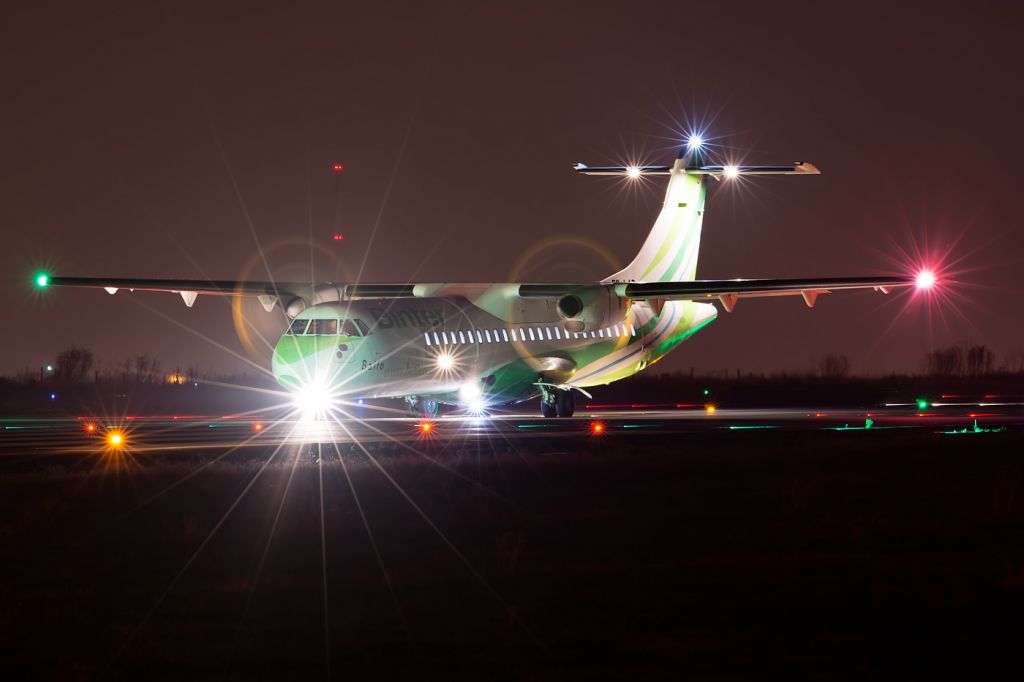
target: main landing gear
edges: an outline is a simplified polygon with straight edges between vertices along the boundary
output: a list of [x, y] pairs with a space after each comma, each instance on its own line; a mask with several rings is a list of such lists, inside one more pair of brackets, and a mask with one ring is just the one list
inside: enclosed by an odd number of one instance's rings
[[405, 398], [410, 414], [415, 417], [419, 417], [432, 418], [436, 417], [439, 411], [439, 405], [436, 400], [411, 396]]
[[568, 389], [563, 389], [546, 386], [541, 386], [542, 393], [541, 400], [541, 415], [547, 418], [560, 417], [572, 417], [574, 413], [575, 404], [573, 393]]

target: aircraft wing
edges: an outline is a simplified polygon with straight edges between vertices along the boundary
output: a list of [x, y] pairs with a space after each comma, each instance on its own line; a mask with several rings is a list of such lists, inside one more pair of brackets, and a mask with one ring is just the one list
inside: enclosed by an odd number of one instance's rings
[[615, 292], [619, 297], [637, 300], [689, 300], [718, 299], [727, 311], [731, 312], [739, 299], [746, 298], [801, 295], [809, 307], [813, 307], [818, 295], [844, 290], [861, 290], [868, 289], [889, 293], [892, 289], [914, 285], [917, 278], [906, 276], [890, 276], [886, 277], [850, 277], [809, 279], [757, 279], [703, 280], [676, 282], [620, 283], [613, 284]]

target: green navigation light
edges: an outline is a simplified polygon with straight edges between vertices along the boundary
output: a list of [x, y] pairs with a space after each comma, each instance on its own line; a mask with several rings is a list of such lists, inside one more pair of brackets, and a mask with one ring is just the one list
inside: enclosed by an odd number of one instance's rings
[[48, 286], [49, 280], [48, 275], [44, 273], [41, 273], [36, 276], [35, 281], [36, 285], [41, 288]]

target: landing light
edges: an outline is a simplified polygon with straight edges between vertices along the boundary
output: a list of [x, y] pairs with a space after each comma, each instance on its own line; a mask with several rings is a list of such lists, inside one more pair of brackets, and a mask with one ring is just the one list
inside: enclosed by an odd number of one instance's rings
[[695, 134], [690, 136], [687, 142], [688, 149], [695, 150], [700, 149], [703, 144], [703, 140], [700, 134]]
[[626, 175], [630, 178], [634, 179], [640, 177], [641, 171], [639, 167], [635, 166], [628, 166], [626, 169]]
[[739, 168], [733, 165], [729, 165], [724, 167], [724, 171], [723, 172], [725, 177], [730, 179], [738, 177], [739, 173]]
[[933, 287], [936, 283], [936, 276], [931, 271], [925, 270], [917, 274], [916, 283], [916, 287], [920, 290], [927, 290]]
[[454, 366], [454, 360], [453, 356], [447, 353], [443, 353], [438, 355], [436, 360], [438, 368], [442, 370], [451, 370]]
[[294, 394], [294, 404], [305, 418], [313, 418], [328, 412], [332, 406], [332, 399], [330, 394], [326, 387], [318, 383], [308, 385], [301, 388]]

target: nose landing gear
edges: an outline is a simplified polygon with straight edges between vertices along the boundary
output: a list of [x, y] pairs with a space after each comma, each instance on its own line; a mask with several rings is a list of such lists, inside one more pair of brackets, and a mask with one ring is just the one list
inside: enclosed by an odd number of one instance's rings
[[541, 408], [541, 415], [547, 418], [560, 417], [573, 417], [575, 406], [574, 396], [571, 390], [542, 385]]

